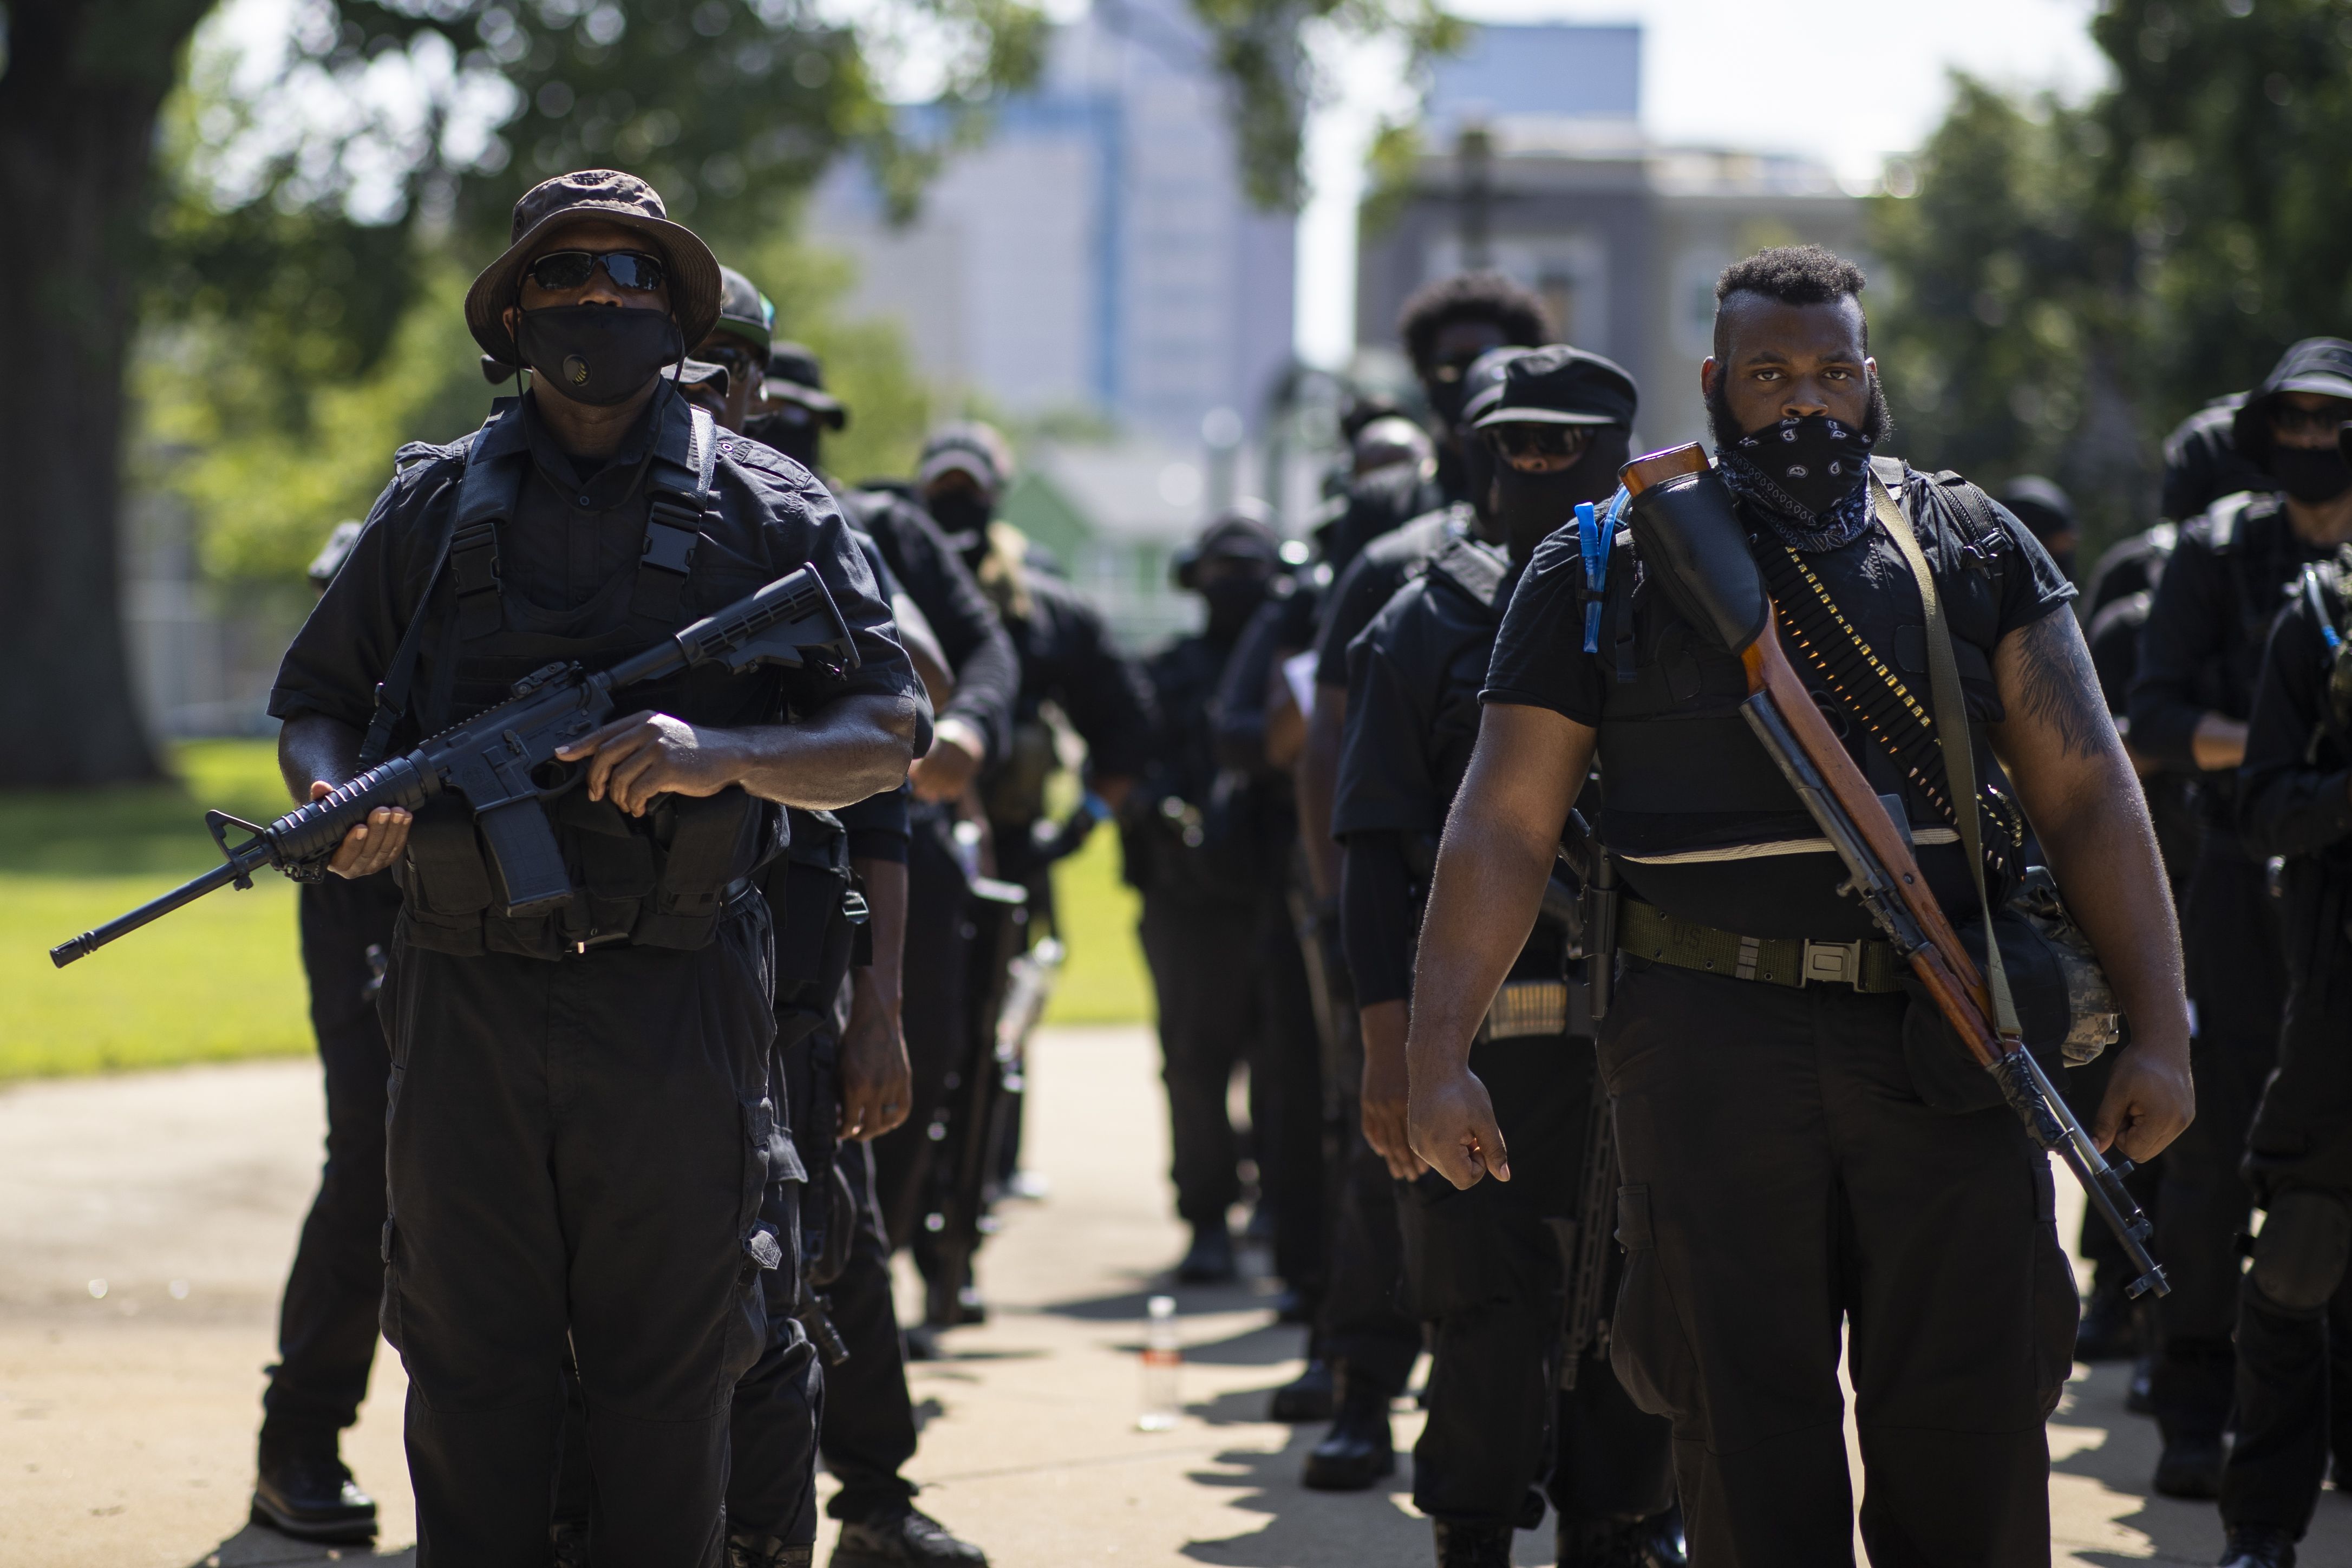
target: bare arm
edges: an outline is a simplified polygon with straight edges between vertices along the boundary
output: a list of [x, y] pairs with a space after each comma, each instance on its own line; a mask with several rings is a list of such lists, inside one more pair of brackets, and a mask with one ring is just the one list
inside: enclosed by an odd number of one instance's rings
[[852, 1004], [840, 1053], [841, 1105], [838, 1136], [846, 1140], [872, 1139], [890, 1131], [906, 1120], [911, 1100], [911, 1073], [901, 1025], [904, 935], [908, 898], [908, 874], [905, 863], [861, 858], [852, 862], [866, 886], [874, 963], [851, 970]]
[[[296, 716], [282, 726], [278, 748], [281, 774], [292, 797], [299, 803], [320, 798], [357, 774], [361, 731], [335, 719], [314, 713]], [[340, 877], [355, 878], [378, 872], [392, 865], [403, 851], [413, 814], [399, 807], [377, 807], [365, 822], [350, 829], [329, 863], [329, 869]]]
[[586, 785], [590, 800], [609, 798], [625, 811], [641, 816], [658, 793], [707, 796], [735, 784], [761, 798], [811, 809], [832, 809], [896, 787], [907, 775], [917, 723], [916, 704], [909, 699], [877, 694], [859, 694], [837, 699], [797, 723], [730, 728], [697, 726], [666, 714], [640, 712], [613, 722], [557, 752], [565, 761], [591, 758]]
[[1421, 933], [1408, 1034], [1409, 1128], [1412, 1151], [1462, 1189], [1488, 1173], [1509, 1180], [1507, 1157], [1486, 1089], [1466, 1068], [1472, 1039], [1537, 919], [1563, 825], [1590, 766], [1596, 731], [1549, 710], [1497, 703], [1486, 707], [1472, 762], [1447, 820]]
[[2089, 656], [2074, 616], [2055, 613], [2004, 637], [1994, 652], [1993, 673], [2008, 718], [1990, 731], [1994, 748], [2011, 776], [2070, 909], [2088, 937], [2132, 1026], [2133, 1042], [2119, 1056], [2091, 1131], [2103, 1148], [2114, 1143], [2135, 1161], [2152, 1157], [2180, 1133], [2194, 1115], [2183, 971], [2173, 906], [2141, 789], [2100, 693]]

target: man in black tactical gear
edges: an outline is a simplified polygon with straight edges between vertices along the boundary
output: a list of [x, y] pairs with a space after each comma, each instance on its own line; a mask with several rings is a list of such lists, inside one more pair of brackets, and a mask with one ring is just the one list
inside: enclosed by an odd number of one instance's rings
[[2307, 567], [2269, 637], [2240, 776], [2240, 826], [2252, 852], [2285, 858], [2280, 885], [2289, 992], [2276, 1068], [2254, 1114], [2243, 1171], [2266, 1219], [2239, 1288], [2235, 1328], [2235, 1437], [2219, 1489], [2228, 1568], [2293, 1568], [2334, 1449], [2342, 1487], [2352, 1421], [2346, 1351], [2352, 1339], [2352, 550], [2341, 548]]
[[[255, 1519], [297, 1539], [339, 1543], [365, 1542], [376, 1534], [376, 1508], [339, 1459], [339, 1433], [355, 1422], [373, 1365], [384, 1275], [379, 1251], [384, 1218], [383, 1166], [385, 1089], [391, 1062], [375, 1005], [392, 941], [400, 893], [387, 872], [359, 879], [322, 880], [299, 887], [298, 917], [312, 1022], [324, 1074], [328, 1118], [327, 1153], [319, 1191], [303, 1226], [280, 1308], [278, 1363], [268, 1370], [253, 1508]], [[308, 572], [312, 584], [323, 594], [359, 538], [359, 522], [340, 524]]]
[[[1393, 1180], [1388, 1165], [1363, 1136], [1360, 1098], [1366, 1067], [1360, 1025], [1350, 991], [1331, 1058], [1329, 1093], [1339, 1112], [1331, 1261], [1317, 1339], [1337, 1396], [1331, 1428], [1307, 1455], [1303, 1483], [1317, 1489], [1363, 1489], [1391, 1468], [1388, 1403], [1402, 1391], [1422, 1344], [1419, 1325], [1395, 1304], [1402, 1261]], [[1326, 595], [1317, 636], [1312, 708], [1297, 773], [1297, 796], [1307, 861], [1331, 939], [1325, 973], [1348, 980], [1348, 965], [1338, 951], [1339, 851], [1328, 829], [1349, 696], [1347, 648], [1409, 575], [1454, 539], [1468, 534], [1475, 513], [1466, 500], [1427, 513], [1366, 543]], [[1480, 354], [1458, 379], [1465, 401], [1495, 388], [1518, 348], [1506, 345]], [[1318, 1369], [1311, 1363], [1300, 1384], [1312, 1387]]]
[[1994, 499], [2027, 527], [2070, 583], [2076, 578], [2076, 555], [2080, 540], [2079, 523], [2072, 498], [2054, 482], [2036, 475], [2016, 476], [1999, 488]]
[[1220, 1283], [1237, 1273], [1228, 1211], [1241, 1198], [1240, 1150], [1226, 1106], [1235, 1066], [1247, 1062], [1254, 1079], [1265, 1070], [1261, 1049], [1269, 1027], [1265, 967], [1257, 954], [1263, 879], [1254, 802], [1246, 780], [1222, 776], [1213, 728], [1212, 701], [1232, 651], [1281, 569], [1277, 539], [1254, 502], [1220, 516], [1178, 557], [1172, 572], [1177, 585], [1204, 599], [1206, 626], [1146, 661], [1157, 723], [1143, 807], [1130, 814], [1124, 837], [1127, 879], [1143, 896], [1139, 935], [1155, 989], [1170, 1109], [1178, 1215], [1192, 1229], [1192, 1241], [1175, 1273], [1180, 1284]]
[[772, 1031], [771, 924], [750, 875], [775, 843], [779, 804], [827, 809], [891, 788], [929, 734], [929, 710], [849, 531], [815, 481], [757, 444], [721, 435], [657, 374], [717, 320], [720, 279], [710, 252], [633, 175], [594, 170], [544, 182], [517, 202], [510, 246], [468, 290], [467, 324], [488, 355], [530, 369], [527, 395], [500, 403], [478, 434], [421, 454], [388, 487], [344, 567], [288, 653], [271, 698], [289, 786], [315, 799], [386, 753], [495, 704], [514, 680], [554, 660], [609, 663], [806, 563], [818, 574], [853, 634], [856, 666], [744, 676], [698, 672], [644, 690], [645, 707], [561, 752], [580, 781], [548, 805], [574, 890], [553, 912], [506, 911], [499, 878], [464, 801], [444, 795], [415, 814], [383, 809], [350, 833], [330, 868], [347, 879], [397, 866], [404, 900], [382, 1003], [392, 1047], [383, 1325], [410, 1376], [407, 1439], [424, 1563], [545, 1559], [568, 1349], [576, 1357], [598, 1499], [598, 1560], [711, 1568], [724, 1549], [729, 1397], [765, 1337], [761, 1271], [798, 1264], [759, 1213], [771, 1170], [793, 1163], [766, 1071]]
[[1478, 511], [1474, 535], [1450, 540], [1349, 647], [1350, 705], [1333, 831], [1345, 843], [1343, 923], [1366, 1048], [1362, 1132], [1403, 1186], [1397, 1203], [1406, 1238], [1405, 1296], [1433, 1331], [1428, 1420], [1414, 1453], [1414, 1505], [1433, 1521], [1440, 1568], [1501, 1568], [1511, 1561], [1511, 1536], [1553, 1503], [1561, 1568], [1680, 1563], [1663, 1519], [1673, 1500], [1669, 1426], [1633, 1407], [1596, 1340], [1565, 1370], [1562, 1327], [1570, 1287], [1559, 1226], [1607, 1221], [1581, 1215], [1595, 1072], [1582, 978], [1567, 979], [1571, 933], [1555, 919], [1538, 921], [1480, 1029], [1470, 1065], [1494, 1093], [1503, 1135], [1524, 1154], [1515, 1180], [1460, 1193], [1426, 1171], [1407, 1142], [1404, 1046], [1413, 931], [1445, 813], [1470, 760], [1490, 650], [1513, 584], [1540, 542], [1584, 502], [1606, 502], [1626, 458], [1637, 396], [1631, 378], [1607, 360], [1558, 344], [1517, 353], [1463, 409], [1474, 433], [1465, 453]]
[[2233, 416], [2232, 447], [2279, 485], [2223, 497], [2182, 529], [2141, 633], [2138, 668], [2128, 704], [2133, 751], [2189, 783], [2204, 830], [2181, 912], [2202, 1114], [2165, 1163], [2153, 1246], [2170, 1268], [2175, 1289], [2157, 1308], [2162, 1338], [2152, 1390], [2165, 1444], [2153, 1485], [2169, 1497], [2212, 1498], [2220, 1486], [2233, 1378], [2231, 1340], [2242, 1264], [2237, 1237], [2247, 1225], [2252, 1198], [2238, 1171], [2247, 1129], [2275, 1056], [2287, 982], [2274, 900], [2267, 894], [2264, 860], [2236, 830], [2237, 779], [2264, 639], [2272, 620], [2305, 563], [2326, 558], [2352, 533], [2352, 471], [2336, 450], [2336, 429], [2352, 412], [2352, 343], [2320, 338], [2296, 344]]
[[[779, 1031], [794, 1123], [814, 1176], [803, 1210], [803, 1245], [817, 1300], [846, 1357], [825, 1367], [819, 1451], [841, 1487], [826, 1509], [843, 1526], [833, 1561], [836, 1568], [877, 1568], [906, 1563], [984, 1568], [986, 1555], [913, 1505], [918, 1488], [901, 1473], [919, 1445], [889, 1275], [891, 1246], [877, 1201], [873, 1142], [907, 1121], [912, 1077], [902, 1026], [912, 823], [904, 789], [843, 808], [829, 821], [794, 821], [782, 905], [788, 925], [814, 920], [827, 934], [809, 946], [848, 970], [846, 1007], [829, 964], [779, 988]], [[849, 411], [824, 389], [821, 360], [803, 344], [771, 345], [760, 407], [746, 428], [822, 477], [822, 432], [845, 427]], [[926, 595], [958, 629], [963, 669], [979, 668], [982, 694], [991, 689], [994, 645], [950, 572], [934, 563], [935, 528], [909, 508], [887, 514], [900, 556], [925, 569]], [[844, 916], [845, 896], [854, 886], [870, 911], [863, 942]], [[868, 493], [836, 489], [857, 517], [884, 510]], [[957, 661], [941, 647], [936, 662], [952, 669]], [[897, 581], [877, 543], [881, 574]]]
[[[1854, 1528], [1838, 1373], [1843, 1322], [1867, 1488], [1859, 1526], [1873, 1560], [2044, 1564], [2050, 1555], [2044, 1423], [2066, 1381], [2077, 1302], [2055, 1228], [2050, 1163], [1930, 1009], [1906, 994], [1895, 952], [1840, 885], [1847, 873], [1738, 712], [1749, 685], [1741, 664], [1675, 607], [1682, 582], [1616, 534], [1589, 599], [1581, 529], [1538, 547], [1498, 631], [1477, 742], [1441, 847], [1421, 933], [1408, 1044], [1411, 1148], [1458, 1188], [1517, 1174], [1487, 1089], [1466, 1065], [1475, 1037], [1534, 921], [1568, 816], [1598, 748], [1606, 785], [1601, 836], [1623, 882], [1619, 976], [1599, 1041], [1620, 1150], [1617, 1235], [1628, 1256], [1612, 1326], [1612, 1364], [1640, 1406], [1671, 1417], [1694, 1563], [1850, 1563]], [[1960, 848], [1932, 716], [1901, 701], [1925, 677], [1928, 626], [1949, 633], [1972, 715], [1970, 770], [1991, 785], [1968, 800], [1996, 911], [2028, 862], [2045, 854], [2133, 1026], [2092, 1131], [2135, 1159], [2160, 1149], [2190, 1117], [2187, 1015], [2172, 921], [2151, 832], [2084, 652], [2066, 584], [2028, 531], [1964, 481], [1866, 457], [1888, 426], [1851, 263], [1811, 247], [1765, 250], [1718, 279], [1715, 352], [1701, 370], [1723, 471], [1795, 662], [1871, 786], [1901, 810], [1923, 874], [1958, 929], [1981, 929], [1977, 872]], [[2070, 1026], [2056, 962], [2021, 943], [2012, 969], [2033, 1044], [2054, 1048]]]

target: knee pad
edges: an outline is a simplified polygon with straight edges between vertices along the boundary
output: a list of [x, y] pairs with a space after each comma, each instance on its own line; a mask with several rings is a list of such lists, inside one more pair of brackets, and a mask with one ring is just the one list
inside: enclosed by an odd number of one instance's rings
[[2249, 1282], [2267, 1304], [2290, 1313], [2309, 1314], [2324, 1309], [2341, 1283], [2352, 1257], [2352, 1210], [2333, 1194], [2307, 1190], [2291, 1190], [2273, 1200], [2255, 1245]]

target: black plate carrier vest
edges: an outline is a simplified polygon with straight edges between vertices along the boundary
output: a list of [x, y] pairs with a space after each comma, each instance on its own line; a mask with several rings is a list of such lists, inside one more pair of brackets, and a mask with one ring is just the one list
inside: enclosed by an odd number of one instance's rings
[[[517, 399], [499, 399], [489, 421], [467, 445], [444, 571], [428, 588], [425, 603], [442, 607], [436, 681], [420, 716], [426, 733], [460, 722], [503, 700], [515, 680], [552, 662], [574, 661], [593, 671], [645, 648], [688, 623], [764, 586], [768, 573], [701, 535], [718, 457], [717, 432], [709, 414], [667, 397], [644, 481], [651, 501], [641, 557], [575, 611], [548, 611], [504, 590], [499, 568], [499, 530], [511, 521], [531, 466]], [[734, 786], [705, 798], [665, 795], [640, 818], [574, 787], [546, 804], [573, 882], [571, 904], [549, 916], [508, 919], [496, 870], [464, 802], [440, 795], [420, 812], [398, 873], [404, 896], [405, 937], [417, 946], [462, 957], [498, 952], [552, 959], [616, 943], [696, 950], [714, 941], [720, 915], [774, 847], [782, 813]], [[770, 723], [784, 717], [773, 672], [738, 676], [712, 667], [630, 689], [616, 715], [645, 709], [709, 726]]]

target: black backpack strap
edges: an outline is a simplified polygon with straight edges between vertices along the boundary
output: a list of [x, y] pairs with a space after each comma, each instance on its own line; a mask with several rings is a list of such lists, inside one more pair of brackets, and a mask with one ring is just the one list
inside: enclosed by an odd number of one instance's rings
[[633, 613], [666, 625], [676, 625], [684, 618], [683, 589], [689, 575], [714, 478], [718, 445], [715, 423], [707, 410], [689, 406], [685, 451], [674, 451], [667, 439], [656, 449], [647, 478], [650, 506], [631, 605]]
[[[375, 707], [358, 757], [361, 768], [371, 767], [388, 755], [393, 735], [408, 710], [415, 673], [433, 595], [446, 567], [454, 567], [459, 591], [459, 635], [473, 636], [487, 611], [488, 631], [499, 626], [498, 564], [495, 525], [498, 513], [511, 507], [511, 482], [500, 496], [498, 481], [513, 478], [497, 462], [484, 458], [485, 437], [512, 405], [502, 399], [491, 420], [461, 448], [466, 467], [458, 481], [457, 500], [437, 539], [433, 564], [391, 662], [375, 689]], [[461, 456], [460, 447], [441, 449], [448, 456]]]

